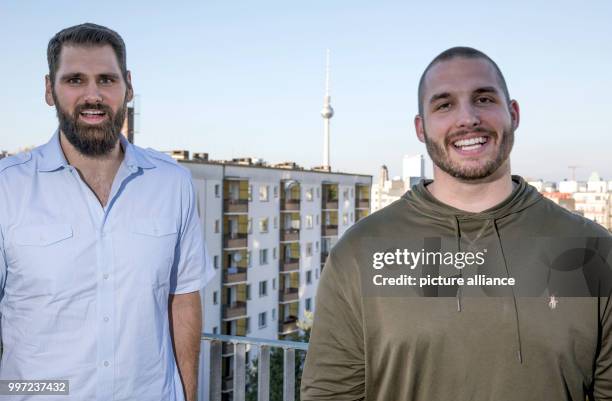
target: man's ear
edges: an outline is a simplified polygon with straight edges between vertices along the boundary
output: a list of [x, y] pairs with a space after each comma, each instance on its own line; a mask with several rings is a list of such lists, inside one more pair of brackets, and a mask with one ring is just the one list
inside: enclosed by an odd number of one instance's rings
[[55, 104], [52, 93], [53, 88], [53, 84], [52, 83], [49, 74], [45, 75], [45, 99], [46, 103], [50, 106], [54, 106]]
[[126, 78], [126, 84], [127, 88], [126, 101], [128, 101], [128, 102], [132, 100], [134, 96], [134, 93], [131, 80], [131, 72], [129, 71], [127, 71]]
[[515, 100], [511, 100], [509, 104], [509, 109], [511, 117], [513, 130], [514, 129], [515, 130], [518, 128], [520, 120], [520, 108], [518, 102]]
[[425, 143], [425, 138], [424, 121], [421, 115], [417, 114], [414, 119], [414, 122], [416, 134], [420, 142]]

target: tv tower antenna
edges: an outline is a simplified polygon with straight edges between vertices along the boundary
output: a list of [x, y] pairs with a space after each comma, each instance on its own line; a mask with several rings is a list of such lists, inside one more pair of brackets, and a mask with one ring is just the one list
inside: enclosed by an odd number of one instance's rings
[[330, 161], [330, 119], [334, 116], [334, 111], [331, 106], [330, 87], [330, 50], [327, 48], [326, 55], [326, 82], [324, 102], [323, 108], [321, 114], [324, 120], [324, 136], [323, 159], [323, 168], [329, 171], [331, 170]]

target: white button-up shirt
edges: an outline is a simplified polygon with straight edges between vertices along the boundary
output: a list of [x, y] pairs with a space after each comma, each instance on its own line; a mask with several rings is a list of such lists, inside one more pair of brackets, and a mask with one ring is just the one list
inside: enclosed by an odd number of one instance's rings
[[103, 208], [94, 194], [63, 156], [57, 131], [50, 142], [29, 152], [0, 160], [0, 305], [3, 352], [0, 368], [0, 380], [69, 380], [70, 396], [10, 396], [10, 400], [95, 400], [182, 401], [183, 393], [171, 343], [168, 315], [168, 295], [199, 291], [213, 275], [206, 253], [196, 205], [196, 199], [189, 172], [164, 154], [136, 147], [120, 137], [125, 156], [114, 180], [107, 206]]

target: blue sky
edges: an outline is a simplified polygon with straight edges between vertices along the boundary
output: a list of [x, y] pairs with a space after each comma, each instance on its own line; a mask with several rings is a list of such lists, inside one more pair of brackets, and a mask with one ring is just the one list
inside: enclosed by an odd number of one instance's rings
[[499, 64], [506, 77], [512, 98], [518, 99], [522, 114], [512, 158], [513, 172], [529, 177], [556, 180], [571, 176], [567, 165], [580, 165], [576, 176], [585, 180], [593, 169], [612, 181], [612, 126], [609, 122], [612, 86], [612, 1], [528, 3], [524, 2], [456, 1], [425, 2], [365, 1], [232, 1], [168, 2], [108, 1], [101, 3], [65, 1], [0, 1], [0, 73], [3, 79], [0, 101], [0, 149], [12, 150], [46, 142], [57, 125], [55, 111], [43, 102], [43, 77], [47, 70], [45, 51], [50, 36], [65, 27], [90, 20], [117, 30], [128, 44], [128, 64], [140, 102], [140, 123], [137, 144], [162, 150], [185, 149], [208, 152], [213, 159], [253, 156], [275, 163], [290, 160], [307, 167], [322, 164], [323, 123], [319, 114], [324, 94], [325, 48], [332, 49], [332, 104], [337, 114], [332, 119], [331, 161], [333, 169], [377, 176], [381, 164], [389, 165], [391, 175], [400, 175], [402, 155], [426, 152], [424, 146], [416, 140], [412, 121], [416, 110], [416, 88], [421, 71], [436, 54], [453, 45], [469, 45], [485, 51]]

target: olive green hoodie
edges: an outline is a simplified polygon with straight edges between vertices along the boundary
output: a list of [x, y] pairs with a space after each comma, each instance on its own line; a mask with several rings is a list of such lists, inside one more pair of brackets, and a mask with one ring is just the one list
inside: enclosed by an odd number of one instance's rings
[[[598, 225], [560, 207], [542, 196], [518, 176], [513, 176], [515, 187], [511, 195], [499, 205], [480, 213], [468, 213], [441, 203], [431, 196], [424, 180], [396, 202], [355, 224], [332, 250], [324, 268], [317, 294], [314, 322], [301, 387], [301, 401], [328, 400], [406, 401], [411, 400], [503, 401], [508, 400], [612, 400], [612, 307], [609, 284], [612, 255], [609, 232]], [[431, 248], [456, 254], [465, 251], [486, 252], [487, 268], [475, 266], [458, 269], [456, 264], [449, 270], [434, 264], [412, 269], [396, 264], [387, 268], [373, 269], [373, 253], [401, 248], [425, 252]], [[372, 286], [374, 275], [398, 277], [402, 273], [419, 277], [432, 276], [472, 278], [482, 271], [493, 277], [516, 278], [515, 286]]]

